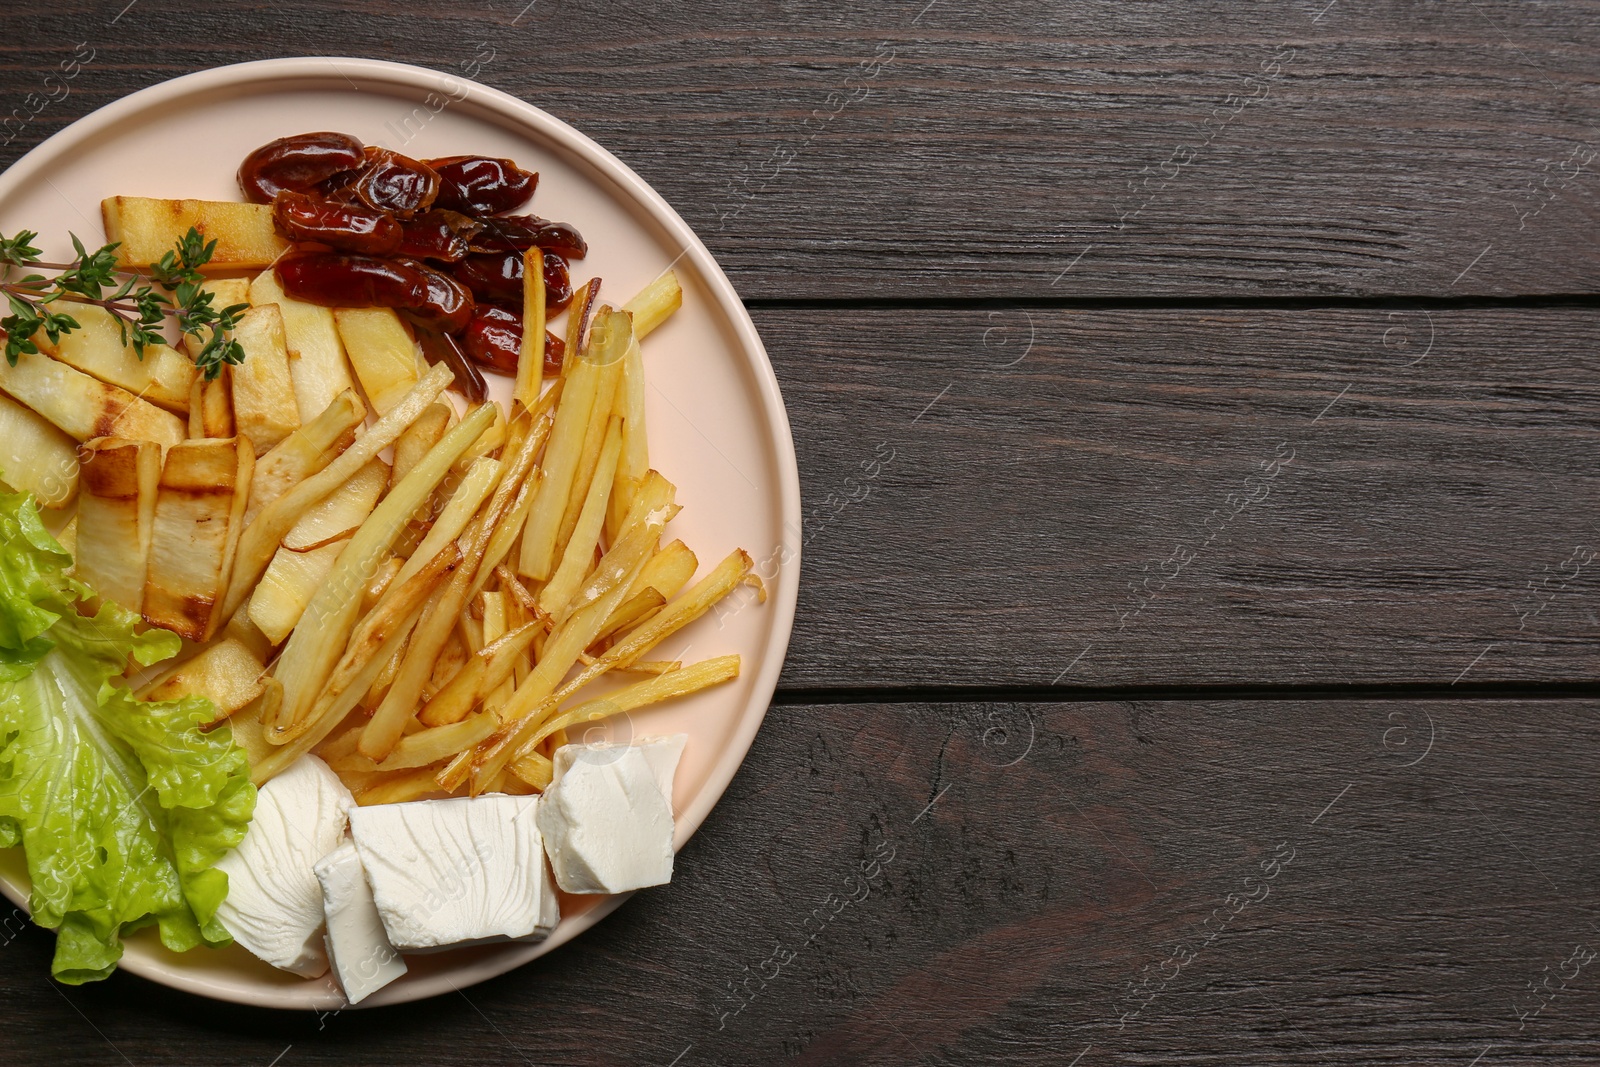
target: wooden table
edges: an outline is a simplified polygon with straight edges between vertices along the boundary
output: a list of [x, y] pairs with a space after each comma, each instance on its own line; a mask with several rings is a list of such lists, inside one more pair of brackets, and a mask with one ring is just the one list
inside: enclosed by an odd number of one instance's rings
[[[212, 1005], [127, 976], [72, 989], [47, 981], [51, 936], [23, 931], [0, 952], [0, 1059], [9, 1064], [769, 1064], [1587, 1064], [1599, 1061], [1600, 967], [1600, 563], [1600, 326], [1596, 326], [1600, 5], [1592, 0], [1426, 4], [1357, 0], [835, 5], [722, 0], [669, 5], [460, 0], [212, 5], [193, 0], [63, 0], [0, 14], [0, 107], [18, 107], [78, 44], [94, 52], [68, 94], [11, 131], [4, 160], [126, 92], [196, 69], [283, 54], [371, 55], [452, 70], [490, 51], [479, 77], [567, 119], [633, 165], [705, 238], [750, 306], [786, 391], [808, 512], [800, 614], [778, 697], [742, 773], [680, 860], [671, 892], [645, 893], [571, 947], [457, 997], [322, 1018]], [[151, 145], [176, 165], [199, 146]]]

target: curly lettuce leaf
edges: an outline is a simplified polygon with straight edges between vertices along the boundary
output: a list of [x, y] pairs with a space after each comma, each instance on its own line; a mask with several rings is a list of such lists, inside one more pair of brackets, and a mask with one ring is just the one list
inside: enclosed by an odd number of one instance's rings
[[177, 951], [230, 941], [214, 915], [229, 887], [215, 862], [243, 839], [256, 799], [245, 758], [225, 726], [208, 732], [199, 727], [213, 717], [210, 702], [196, 696], [170, 702], [136, 701], [120, 679], [130, 658], [142, 665], [158, 663], [179, 651], [179, 638], [162, 630], [139, 631], [139, 616], [109, 601], [92, 617], [80, 616], [75, 603], [90, 591], [62, 574], [72, 560], [46, 532], [29, 497], [0, 493], [0, 846], [23, 844], [32, 881], [31, 910], [38, 925], [59, 930], [52, 972], [59, 981], [75, 983], [106, 977], [121, 957], [121, 935], [154, 922], [165, 946]]

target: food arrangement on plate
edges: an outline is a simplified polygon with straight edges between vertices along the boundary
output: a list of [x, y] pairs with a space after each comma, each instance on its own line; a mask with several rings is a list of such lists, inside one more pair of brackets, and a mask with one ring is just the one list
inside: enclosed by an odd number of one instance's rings
[[[738, 677], [737, 655], [688, 664], [646, 657], [740, 585], [762, 586], [740, 549], [702, 575], [693, 550], [663, 533], [678, 509], [674, 485], [649, 465], [642, 341], [681, 305], [682, 291], [670, 270], [617, 308], [602, 302], [600, 278], [573, 286], [570, 266], [588, 251], [575, 227], [516, 212], [534, 195], [538, 176], [505, 159], [469, 155], [419, 161], [330, 132], [274, 140], [243, 160], [240, 202], [111, 197], [102, 204], [108, 245], [66, 263], [43, 263], [28, 231], [0, 241], [9, 309], [0, 395], [0, 523], [0, 845], [25, 847], [35, 922], [59, 931], [53, 973], [64, 982], [104, 978], [120, 958], [122, 933], [153, 924], [173, 951], [237, 941], [270, 965], [311, 978], [332, 970], [353, 1004], [405, 973], [404, 953], [547, 936], [561, 919], [559, 894], [617, 894], [669, 881], [673, 856], [672, 784], [685, 735], [593, 742], [574, 736], [592, 724]], [[514, 379], [508, 406], [492, 400], [482, 370]]]

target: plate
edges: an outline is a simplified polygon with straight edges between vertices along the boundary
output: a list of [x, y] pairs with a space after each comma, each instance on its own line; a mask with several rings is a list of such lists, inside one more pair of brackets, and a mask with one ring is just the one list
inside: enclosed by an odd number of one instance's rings
[[[70, 255], [69, 229], [92, 247], [104, 241], [99, 202], [112, 194], [238, 200], [236, 166], [250, 150], [281, 135], [335, 129], [418, 158], [470, 153], [509, 158], [541, 174], [530, 211], [574, 224], [589, 242], [589, 258], [573, 263], [574, 283], [599, 275], [604, 299], [620, 304], [671, 265], [684, 285], [684, 306], [645, 342], [651, 463], [678, 486], [683, 511], [666, 529], [696, 551], [703, 571], [738, 546], [750, 552], [770, 591], [766, 604], [731, 599], [662, 646], [663, 658], [699, 658], [736, 652], [744, 658], [737, 681], [661, 707], [640, 710], [611, 729], [639, 735], [685, 731], [690, 737], [675, 783], [676, 847], [681, 849], [718, 800], [748, 751], [773, 693], [792, 628], [799, 573], [800, 500], [796, 458], [776, 378], [746, 309], [710, 253], [673, 209], [627, 166], [574, 128], [520, 100], [457, 75], [378, 60], [318, 57], [251, 62], [188, 75], [140, 91], [77, 121], [28, 153], [0, 178], [0, 231], [37, 230], [47, 260]], [[171, 954], [146, 930], [129, 937], [120, 967], [154, 981], [198, 995], [260, 1006], [326, 1010], [346, 1006], [332, 977], [308, 981], [277, 971], [238, 947]], [[400, 1003], [448, 992], [494, 977], [561, 946], [621, 905], [623, 897], [563, 897], [563, 921], [548, 940], [408, 956], [409, 974], [362, 1002], [361, 1007]], [[20, 848], [0, 851], [0, 890], [20, 906], [26, 899], [27, 878]], [[502, 402], [509, 396], [508, 380], [489, 376]]]

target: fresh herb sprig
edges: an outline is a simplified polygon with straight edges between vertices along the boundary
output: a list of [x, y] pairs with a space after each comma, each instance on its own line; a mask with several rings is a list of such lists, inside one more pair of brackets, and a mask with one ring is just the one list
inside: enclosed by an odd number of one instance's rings
[[[217, 241], [208, 242], [194, 227], [145, 274], [118, 268], [115, 253], [119, 243], [111, 243], [91, 252], [72, 234], [76, 258], [70, 263], [46, 263], [33, 243], [38, 233], [24, 230], [11, 237], [0, 236], [0, 290], [5, 296], [11, 313], [0, 319], [7, 363], [15, 366], [21, 354], [39, 352], [34, 338], [41, 330], [53, 345], [80, 325], [61, 304], [86, 303], [104, 307], [117, 317], [124, 345], [130, 343], [141, 360], [148, 345], [166, 343], [161, 329], [168, 317], [175, 321], [181, 333], [201, 342], [193, 360], [209, 380], [215, 380], [224, 364], [240, 364], [245, 356], [240, 344], [227, 336], [250, 305], [239, 304], [217, 309], [199, 268], [212, 259]], [[34, 271], [14, 280], [9, 276], [16, 268], [55, 271], [52, 277]]]

